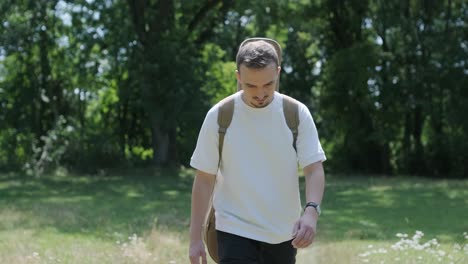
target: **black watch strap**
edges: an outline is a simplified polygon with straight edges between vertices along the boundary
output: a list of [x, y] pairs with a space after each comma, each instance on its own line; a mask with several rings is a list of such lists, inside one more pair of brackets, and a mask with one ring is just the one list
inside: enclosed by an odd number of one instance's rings
[[314, 202], [308, 202], [304, 207], [304, 211], [305, 211], [307, 207], [312, 207], [316, 210], [319, 215], [321, 214], [319, 213], [321, 213], [319, 208], [319, 204], [318, 204]]

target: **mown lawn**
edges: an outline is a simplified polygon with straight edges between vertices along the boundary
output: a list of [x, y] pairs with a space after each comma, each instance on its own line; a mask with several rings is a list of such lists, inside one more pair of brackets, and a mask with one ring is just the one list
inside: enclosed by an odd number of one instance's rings
[[[0, 263], [187, 263], [188, 233], [190, 210], [190, 196], [193, 174], [191, 170], [124, 173], [117, 173], [106, 176], [51, 176], [39, 178], [29, 178], [21, 175], [5, 174], [0, 175]], [[319, 222], [319, 232], [313, 247], [298, 251], [298, 264], [317, 263], [468, 263], [468, 228], [468, 180], [438, 180], [410, 177], [380, 177], [332, 176], [328, 175], [326, 192], [323, 204], [324, 212]], [[424, 232], [413, 237], [417, 230]]]

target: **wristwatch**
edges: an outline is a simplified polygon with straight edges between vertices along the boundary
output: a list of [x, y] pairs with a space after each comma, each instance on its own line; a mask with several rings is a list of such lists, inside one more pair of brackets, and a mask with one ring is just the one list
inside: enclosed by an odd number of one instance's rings
[[305, 205], [304, 210], [305, 211], [307, 207], [313, 207], [315, 209], [319, 216], [321, 215], [321, 209], [319, 204], [313, 202], [309, 202]]

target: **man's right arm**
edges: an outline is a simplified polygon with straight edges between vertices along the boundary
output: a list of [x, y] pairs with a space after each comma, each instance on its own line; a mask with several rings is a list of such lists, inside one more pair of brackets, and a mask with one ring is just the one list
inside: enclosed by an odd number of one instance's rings
[[[191, 263], [206, 263], [206, 253], [202, 239], [202, 228], [208, 209], [209, 203], [215, 182], [216, 175], [211, 174], [198, 170], [197, 170], [192, 189], [191, 212], [190, 235], [190, 245], [189, 256]], [[201, 257], [202, 262], [199, 261]]]

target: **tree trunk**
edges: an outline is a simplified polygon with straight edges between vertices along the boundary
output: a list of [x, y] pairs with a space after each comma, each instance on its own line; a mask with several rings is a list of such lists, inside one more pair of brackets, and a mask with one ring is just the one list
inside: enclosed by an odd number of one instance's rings
[[[182, 33], [188, 29], [189, 34], [197, 31], [198, 25], [202, 25], [210, 11], [222, 5], [220, 19], [228, 12], [228, 8], [235, 1], [207, 0], [201, 5], [201, 9], [193, 16], [185, 26], [177, 24], [176, 13], [176, 4], [174, 0], [147, 1], [143, 0], [127, 0], [136, 34], [140, 43], [141, 68], [137, 70], [137, 76], [142, 79], [141, 87], [144, 108], [149, 117], [150, 123], [154, 166], [166, 165], [170, 162], [177, 163], [176, 125], [173, 121], [176, 115], [171, 107], [158, 105], [158, 102], [167, 102], [172, 97], [164, 89], [169, 89], [172, 84], [166, 70], [174, 66], [173, 58], [177, 60], [177, 54], [170, 54], [171, 49], [166, 50], [167, 43], [173, 42], [176, 35], [168, 36], [167, 32]], [[195, 40], [202, 40], [210, 35], [214, 27], [214, 24], [206, 30], [201, 32]], [[182, 42], [188, 38], [178, 37]]]
[[405, 114], [404, 130], [403, 145], [402, 147], [403, 151], [402, 159], [403, 171], [407, 173], [409, 172], [410, 163], [409, 160], [411, 157], [410, 152], [411, 154], [411, 123], [411, 114], [408, 110]]
[[171, 128], [169, 132], [169, 146], [168, 151], [170, 166], [174, 166], [176, 165], [178, 161], [177, 144], [177, 130], [175, 126]]
[[158, 166], [162, 166], [167, 164], [169, 156], [168, 154], [169, 152], [169, 133], [163, 129], [161, 127], [153, 118], [152, 123], [152, 139], [153, 159], [154, 165]]
[[129, 100], [128, 97], [125, 97], [123, 102], [118, 104], [118, 109], [119, 129], [119, 134], [120, 144], [121, 156], [124, 161], [126, 156], [125, 151], [127, 143], [126, 137], [127, 133], [127, 127], [126, 123], [127, 119], [128, 111]]
[[424, 155], [422, 143], [422, 132], [424, 119], [423, 116], [422, 107], [418, 106], [415, 110], [413, 117], [413, 123], [414, 121], [412, 134], [414, 141], [414, 152], [412, 153], [413, 157], [412, 171], [419, 174], [424, 173], [425, 168], [424, 159]]

